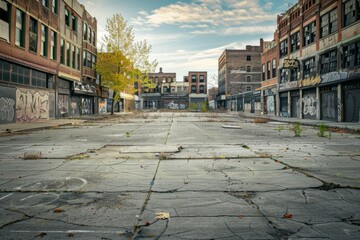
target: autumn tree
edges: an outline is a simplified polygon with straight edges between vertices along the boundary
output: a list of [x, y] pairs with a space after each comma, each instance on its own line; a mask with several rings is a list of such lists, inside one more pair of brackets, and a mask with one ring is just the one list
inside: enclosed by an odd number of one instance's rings
[[141, 85], [149, 88], [153, 88], [156, 86], [148, 79], [148, 73], [155, 71], [157, 64], [156, 60], [150, 62], [151, 45], [148, 44], [146, 40], [135, 43], [133, 29], [120, 14], [116, 14], [107, 19], [105, 28], [106, 32], [103, 38], [103, 44], [99, 52], [95, 70], [101, 75], [101, 84], [112, 89], [113, 91], [113, 101], [111, 113], [112, 115], [114, 112], [114, 103], [119, 100], [121, 91], [133, 95], [137, 90], [134, 86], [136, 82]]

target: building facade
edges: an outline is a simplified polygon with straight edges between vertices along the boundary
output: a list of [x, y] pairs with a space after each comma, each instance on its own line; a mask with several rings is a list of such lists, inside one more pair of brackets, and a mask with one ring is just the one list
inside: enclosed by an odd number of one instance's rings
[[277, 33], [275, 33], [274, 40], [270, 41], [264, 41], [262, 54], [261, 55], [262, 72], [261, 79], [261, 109], [263, 114], [275, 115], [276, 111], [276, 100], [278, 77], [278, 48]]
[[[66, 0], [45, 0], [41, 1], [33, 0], [26, 1], [22, 0], [0, 0], [0, 115], [0, 123], [11, 123], [69, 116], [94, 113], [96, 91], [94, 73], [92, 69], [88, 73], [92, 76], [91, 80], [83, 78], [84, 65], [81, 59], [83, 52], [83, 19], [86, 9], [76, 1]], [[92, 41], [94, 58], [92, 64], [96, 61], [96, 37]], [[96, 34], [96, 20], [88, 15], [91, 20], [94, 37]], [[84, 101], [85, 96], [93, 96], [89, 101]]]
[[360, 96], [360, 76], [359, 72], [360, 64], [360, 2], [356, 0], [299, 0], [297, 4], [289, 9], [277, 19], [277, 27], [279, 42], [279, 77], [278, 88], [277, 115], [287, 117], [335, 121], [359, 122]]
[[261, 83], [261, 56], [263, 45], [262, 47], [263, 41], [260, 41], [260, 46], [246, 46], [246, 50], [232, 50], [226, 49], [221, 55], [218, 60], [218, 82], [219, 94], [216, 100], [217, 100], [219, 106], [217, 107], [228, 109], [232, 107], [226, 105], [226, 97], [229, 96], [234, 95], [245, 92], [252, 91], [260, 87]]
[[189, 71], [188, 74], [187, 78], [188, 84], [189, 102], [192, 102], [197, 104], [202, 102], [206, 102], [208, 101], [207, 90], [207, 72], [205, 71]]

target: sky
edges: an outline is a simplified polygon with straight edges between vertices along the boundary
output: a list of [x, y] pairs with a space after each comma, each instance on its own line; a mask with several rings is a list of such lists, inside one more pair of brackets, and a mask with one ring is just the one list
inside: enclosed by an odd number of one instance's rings
[[277, 16], [299, 1], [295, 0], [168, 0], [78, 0], [98, 22], [98, 43], [100, 43], [105, 32], [106, 19], [115, 14], [121, 14], [127, 22], [128, 26], [133, 26], [136, 41], [147, 40], [152, 47], [150, 58], [158, 61], [158, 70], [161, 66], [164, 72], [175, 72], [177, 76], [177, 81], [182, 81], [184, 76], [190, 71], [208, 71], [208, 80], [211, 84], [217, 76], [217, 70], [218, 58], [225, 49], [245, 49], [245, 45], [260, 45], [260, 38], [267, 40], [272, 40], [276, 25]]

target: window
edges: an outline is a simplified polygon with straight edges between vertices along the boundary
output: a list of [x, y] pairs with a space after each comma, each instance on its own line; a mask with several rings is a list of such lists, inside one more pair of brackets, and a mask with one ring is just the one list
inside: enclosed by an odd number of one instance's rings
[[200, 75], [199, 79], [202, 84], [205, 80], [204, 75]]
[[196, 75], [192, 75], [191, 78], [192, 76], [192, 82], [196, 82]]
[[77, 69], [80, 70], [81, 63], [80, 54], [80, 48], [76, 48], [77, 62]]
[[265, 81], [265, 64], [262, 64], [262, 80]]
[[287, 56], [288, 52], [288, 40], [286, 39], [281, 42], [280, 43], [280, 58], [286, 56]]
[[177, 86], [177, 93], [181, 93], [181, 87], [179, 86]]
[[303, 46], [306, 46], [314, 42], [315, 42], [316, 38], [316, 21], [313, 21], [313, 22], [303, 28]]
[[87, 53], [84, 49], [83, 51], [83, 66], [86, 66], [86, 59]]
[[29, 35], [29, 50], [33, 52], [37, 52], [37, 22], [34, 18], [30, 17]]
[[86, 65], [89, 69], [90, 68], [92, 67], [92, 61], [91, 63], [92, 58], [92, 54], [89, 52], [87, 52], [87, 56]]
[[246, 58], [247, 61], [251, 61], [251, 56], [249, 55], [247, 55]]
[[344, 56], [343, 60], [343, 64], [344, 68], [352, 68], [360, 65], [360, 41], [357, 41], [359, 42], [349, 44], [343, 47]]
[[20, 84], [29, 85], [30, 85], [30, 69], [28, 68], [26, 68], [16, 64], [11, 64], [11, 72], [10, 70], [11, 76], [11, 82]]
[[247, 86], [246, 89], [246, 91], [251, 91], [252, 89], [252, 87], [251, 86]]
[[46, 73], [40, 72], [41, 71], [32, 70], [31, 77], [31, 85], [34, 86], [46, 88], [47, 77]]
[[270, 69], [271, 71], [270, 61], [268, 61], [267, 64], [267, 79], [270, 79]]
[[77, 32], [77, 17], [73, 15], [72, 16], [72, 30], [75, 32]]
[[41, 28], [41, 52], [40, 52], [42, 56], [47, 56], [48, 54], [48, 27], [44, 25], [42, 25]]
[[51, 31], [51, 48], [50, 57], [52, 60], [56, 60], [57, 58], [57, 33], [53, 31]]
[[290, 36], [291, 45], [290, 47], [291, 52], [294, 52], [300, 49], [300, 33], [299, 31], [294, 34]]
[[93, 31], [92, 40], [93, 45], [95, 46], [96, 44], [96, 36], [95, 31]]
[[42, 5], [47, 8], [49, 7], [49, 0], [42, 0]]
[[83, 38], [85, 40], [87, 40], [87, 30], [88, 28], [86, 23], [84, 23], [83, 26], [83, 35], [84, 33]]
[[70, 67], [70, 43], [68, 42], [66, 42], [66, 65]]
[[95, 69], [96, 61], [96, 56], [94, 55], [92, 55], [92, 69]]
[[65, 22], [66, 26], [70, 27], [70, 15], [69, 10], [65, 8]]
[[276, 59], [273, 59], [272, 62], [272, 76], [273, 78], [276, 77], [277, 74], [275, 73], [277, 72], [276, 69], [277, 68], [276, 63]]
[[61, 64], [65, 64], [65, 43], [63, 39], [61, 39], [60, 42], [60, 62]]
[[321, 20], [320, 27], [320, 37], [324, 37], [337, 31], [337, 9], [335, 9], [331, 11], [322, 16], [321, 15], [320, 22]]
[[25, 46], [25, 13], [18, 9], [16, 9], [16, 31], [15, 44], [20, 47], [24, 48]]
[[288, 80], [288, 76], [289, 74], [288, 69], [284, 69], [284, 68], [280, 70], [280, 83], [286, 83]]
[[205, 87], [202, 85], [200, 85], [199, 88], [199, 93], [205, 93]]
[[76, 66], [76, 57], [75, 46], [73, 45], [71, 46], [72, 56], [72, 60], [71, 58], [72, 62], [72, 68], [74, 68], [75, 70]]
[[196, 93], [196, 89], [197, 91], [196, 86], [197, 85], [192, 85], [191, 88], [191, 93]]
[[89, 25], [88, 27], [88, 33], [87, 31], [88, 34], [87, 39], [90, 43], [91, 39], [92, 31]]
[[290, 81], [295, 81], [299, 80], [299, 70], [296, 68], [292, 68], [294, 69], [290, 69]]
[[346, 1], [343, 1], [343, 7], [344, 23], [344, 27], [348, 26], [357, 21], [360, 19], [360, 1], [358, 0], [350, 0]]
[[52, 0], [52, 12], [55, 14], [59, 13], [58, 12], [58, 0]]
[[0, 30], [1, 28], [0, 34], [0, 38], [2, 38], [8, 41], [9, 43], [10, 39], [9, 37], [10, 33], [9, 30], [11, 29], [9, 28], [10, 22], [10, 4], [5, 1], [1, 0], [0, 1]]
[[251, 72], [251, 66], [246, 66], [246, 72]]
[[0, 81], [10, 81], [10, 64], [7, 62], [0, 60]]
[[326, 53], [320, 56], [320, 73], [323, 74], [336, 71], [337, 69], [337, 52], [336, 50], [332, 50], [332, 51]]
[[246, 76], [246, 82], [251, 82], [251, 76]]
[[304, 79], [311, 77], [316, 75], [316, 67], [315, 56], [304, 61], [303, 65], [303, 69]]

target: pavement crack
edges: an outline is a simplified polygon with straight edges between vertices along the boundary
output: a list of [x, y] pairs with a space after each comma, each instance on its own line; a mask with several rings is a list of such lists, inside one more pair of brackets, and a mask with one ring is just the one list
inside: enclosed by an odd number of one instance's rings
[[302, 194], [304, 197], [305, 203], [308, 204], [308, 199], [306, 194], [305, 189], [302, 190]]

